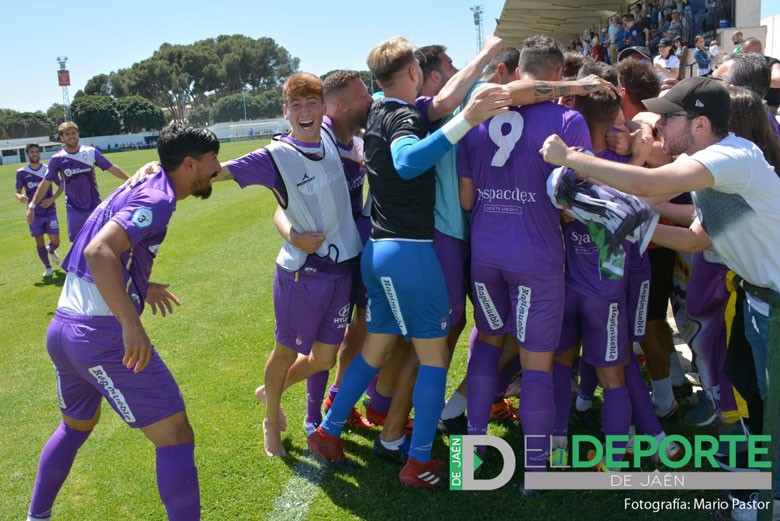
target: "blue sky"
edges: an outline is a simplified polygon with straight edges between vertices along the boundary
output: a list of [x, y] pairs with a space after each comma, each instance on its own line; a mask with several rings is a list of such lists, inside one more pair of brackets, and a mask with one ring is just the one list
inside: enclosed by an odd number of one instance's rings
[[[38, 2], [33, 10], [26, 2], [12, 1], [3, 6], [3, 40], [13, 43], [12, 52], [5, 53], [3, 78], [0, 82], [0, 107], [23, 111], [45, 110], [63, 99], [56, 80], [57, 56], [67, 55], [72, 84], [69, 91], [71, 98], [92, 76], [127, 67], [150, 56], [163, 43], [185, 44], [222, 34], [243, 34], [254, 38], [270, 37], [300, 59], [300, 69], [320, 75], [335, 68], [365, 69], [365, 56], [373, 45], [390, 36], [404, 35], [417, 45], [444, 44], [458, 68], [476, 53], [476, 33], [470, 6], [482, 5], [484, 35], [493, 34], [504, 0], [393, 0], [381, 6], [370, 2], [334, 0], [299, 0], [295, 3], [239, 0], [223, 0], [219, 2], [169, 0], [122, 2], [77, 0], [69, 2]], [[780, 0], [762, 0], [762, 18], [780, 12]]]

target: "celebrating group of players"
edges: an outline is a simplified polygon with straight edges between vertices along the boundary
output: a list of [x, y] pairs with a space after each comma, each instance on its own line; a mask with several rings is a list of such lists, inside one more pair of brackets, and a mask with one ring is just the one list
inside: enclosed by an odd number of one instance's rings
[[[441, 45], [417, 49], [401, 36], [372, 47], [366, 62], [384, 92], [373, 101], [356, 71], [337, 71], [322, 81], [309, 73], [295, 73], [283, 84], [284, 112], [292, 130], [263, 148], [219, 165], [219, 142], [210, 131], [176, 123], [164, 129], [158, 142], [160, 165], [139, 174], [98, 205], [93, 164], [124, 178], [124, 173], [89, 147], [80, 147], [74, 124], [60, 128], [66, 145], [34, 193], [28, 193], [30, 216], [53, 203], [49, 185], [63, 172], [72, 248], [63, 261], [67, 279], [46, 339], [56, 369], [62, 422], [43, 450], [27, 519], [50, 520], [52, 505], [78, 451], [98, 421], [103, 397], [130, 426], [140, 428], [157, 448], [157, 483], [170, 520], [200, 519], [200, 501], [192, 433], [176, 383], [152, 345], [138, 317], [145, 303], [164, 312], [178, 302], [165, 285], [149, 282], [151, 268], [177, 201], [191, 195], [209, 197], [212, 183], [233, 178], [242, 188], [257, 184], [271, 189], [280, 206], [274, 221], [283, 239], [274, 278], [275, 340], [257, 396], [267, 406], [263, 425], [265, 453], [285, 457], [281, 434], [288, 426], [281, 404], [283, 390], [305, 379], [308, 405], [303, 423], [311, 450], [333, 462], [346, 462], [341, 437], [343, 427], [385, 426], [373, 447], [377, 454], [403, 464], [398, 478], [409, 487], [440, 488], [444, 483], [442, 468], [430, 455], [439, 423], [450, 432], [485, 433], [495, 400], [522, 366], [519, 413], [498, 401], [500, 411], [518, 417], [528, 441], [527, 470], [545, 471], [548, 464], [566, 458], [572, 367], [582, 345], [580, 375], [591, 396], [598, 380], [604, 388], [603, 433], [628, 434], [631, 425], [661, 440], [665, 436], [656, 411], [669, 405], [652, 404], [630, 345], [644, 335], [650, 278], [649, 259], [636, 244], [625, 242], [622, 276], [605, 277], [599, 246], [586, 222], [565, 217], [548, 195], [548, 176], [559, 165], [657, 204], [694, 189], [698, 218], [688, 209], [690, 229], [659, 225], [652, 239], [660, 245], [688, 250], [714, 246], [723, 263], [756, 285], [778, 289], [777, 261], [747, 262], [744, 243], [754, 237], [752, 213], [724, 223], [713, 192], [738, 193], [751, 209], [753, 193], [780, 195], [780, 182], [756, 145], [727, 135], [729, 91], [712, 80], [697, 78], [679, 83], [664, 98], [646, 97], [646, 108], [656, 113], [661, 142], [654, 143], [652, 127], [627, 123], [630, 85], [619, 90], [615, 68], [586, 63], [571, 81], [561, 81], [565, 59], [556, 40], [536, 35], [514, 50], [492, 36], [474, 60], [458, 72]], [[445, 406], [445, 383], [455, 344], [464, 327], [467, 294], [475, 308], [467, 376]], [[658, 155], [691, 155], [659, 169], [646, 168]], [[761, 189], [732, 189], [748, 167]], [[354, 407], [364, 391], [371, 397], [365, 419]], [[76, 178], [90, 184], [91, 204], [86, 204]], [[329, 370], [338, 362], [339, 369], [325, 401]], [[779, 221], [777, 211], [761, 207], [761, 219]], [[40, 177], [32, 155], [23, 175]], [[622, 70], [642, 78], [640, 62]], [[680, 448], [668, 442], [667, 455], [675, 458]], [[91, 214], [79, 221], [82, 202]], [[592, 150], [596, 157], [578, 152], [574, 147]]]

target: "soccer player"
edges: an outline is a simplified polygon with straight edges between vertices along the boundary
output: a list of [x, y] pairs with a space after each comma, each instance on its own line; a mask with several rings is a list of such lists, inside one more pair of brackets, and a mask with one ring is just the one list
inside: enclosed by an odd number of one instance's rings
[[367, 323], [368, 333], [362, 350], [349, 367], [338, 395], [321, 426], [309, 438], [309, 447], [316, 453], [336, 463], [345, 460], [341, 435], [345, 419], [360, 395], [391, 353], [398, 337], [410, 339], [421, 364], [413, 393], [415, 422], [408, 459], [399, 476], [403, 483], [410, 486], [439, 488], [445, 483], [438, 462], [431, 459], [431, 449], [444, 396], [448, 358], [447, 339], [449, 327], [449, 314], [445, 281], [432, 244], [434, 232], [435, 162], [475, 124], [506, 109], [509, 100], [499, 88], [487, 88], [476, 94], [462, 112], [429, 136], [428, 121], [436, 121], [455, 108], [441, 105], [442, 98], [434, 98], [427, 108], [427, 117], [414, 104], [423, 82], [423, 74], [411, 43], [401, 37], [394, 37], [373, 47], [367, 59], [368, 66], [384, 90], [385, 97], [373, 102], [365, 133], [365, 153], [372, 198], [372, 233], [361, 260], [363, 277], [369, 296]]
[[81, 233], [63, 262], [67, 275], [56, 313], [47, 331], [47, 348], [56, 370], [58, 398], [63, 420], [42, 450], [27, 521], [49, 520], [55, 499], [68, 474], [77, 453], [98, 422], [103, 397], [130, 427], [139, 428], [155, 446], [158, 488], [170, 521], [190, 521], [200, 519], [199, 485], [194, 459], [194, 436], [177, 383], [153, 346], [140, 319], [145, 303], [165, 316], [179, 300], [167, 290], [168, 285], [149, 282], [149, 278], [156, 255], [178, 201], [191, 195], [206, 198], [211, 194], [211, 180], [221, 169], [217, 157], [220, 142], [209, 130], [175, 124], [163, 130], [157, 143], [162, 171], [146, 177], [131, 188], [120, 187], [98, 206], [86, 222]]
[[[30, 234], [35, 240], [38, 255], [45, 267], [44, 278], [52, 277], [52, 269], [49, 258], [56, 263], [60, 263], [56, 250], [59, 246], [59, 224], [56, 211], [55, 201], [61, 194], [63, 190], [61, 180], [57, 177], [53, 180], [57, 184], [58, 190], [53, 194], [50, 186], [39, 205], [35, 207], [33, 220], [29, 224]], [[38, 186], [46, 177], [48, 170], [46, 165], [40, 162], [40, 146], [35, 143], [31, 143], [26, 146], [26, 152], [28, 159], [28, 164], [18, 170], [16, 174], [16, 199], [26, 205], [34, 195]], [[49, 244], [45, 246], [44, 239], [44, 234], [49, 235]]]
[[[365, 126], [367, 114], [372, 100], [357, 71], [338, 70], [332, 73], [323, 80], [323, 91], [327, 116], [323, 116], [323, 123], [335, 137], [349, 189], [352, 216], [355, 222], [363, 244], [367, 241], [370, 230], [370, 219], [364, 214], [363, 191], [366, 174], [363, 155], [363, 140], [355, 135]], [[344, 338], [338, 352], [338, 368], [334, 383], [330, 389], [325, 406], [326, 411], [337, 394], [346, 368], [359, 351], [365, 336], [366, 291], [360, 276], [359, 264], [354, 262], [350, 310], [354, 309], [354, 317], [347, 327]], [[307, 382], [307, 409], [304, 427], [308, 434], [321, 423], [324, 391], [327, 385], [329, 371], [323, 370], [314, 373], [308, 356], [299, 355], [287, 374], [284, 389], [305, 378]], [[286, 241], [309, 254], [314, 254], [324, 239], [323, 232], [296, 231], [279, 206], [273, 219], [277, 229]], [[353, 409], [347, 421], [352, 428], [370, 428], [374, 425], [364, 419], [357, 409]]]
[[[589, 149], [591, 144], [587, 126], [580, 113], [547, 101], [535, 105], [517, 107], [480, 125], [469, 133], [458, 148], [458, 170], [463, 208], [472, 211], [471, 244], [471, 274], [478, 339], [470, 353], [469, 371], [481, 378], [482, 386], [469, 386], [469, 433], [484, 432], [498, 377], [498, 363], [506, 333], [514, 334], [520, 345], [520, 359], [523, 372], [520, 418], [526, 439], [526, 470], [544, 470], [555, 414], [552, 373], [554, 353], [560, 338], [564, 299], [564, 255], [559, 213], [546, 196], [546, 181], [553, 167], [533, 155], [548, 135], [562, 132], [572, 142]], [[535, 36], [525, 40], [520, 53], [519, 68], [522, 79], [556, 81], [561, 79], [563, 55], [556, 40], [546, 36]]]
[[267, 146], [224, 164], [218, 180], [233, 179], [242, 187], [260, 185], [271, 189], [295, 232], [310, 234], [312, 248], [301, 249], [286, 241], [277, 258], [277, 268], [274, 282], [275, 344], [265, 366], [263, 395], [257, 394], [267, 405], [263, 423], [265, 451], [268, 456], [287, 456], [280, 434], [286, 427], [286, 419], [280, 405], [289, 370], [300, 354], [309, 357], [302, 375], [290, 377], [301, 379], [334, 366], [348, 320], [352, 277], [362, 245], [352, 212], [350, 194], [335, 136], [329, 128], [322, 126], [325, 110], [322, 81], [310, 73], [294, 73], [283, 84], [283, 114], [292, 127], [290, 134], [276, 138]]
[[[540, 152], [547, 161], [572, 168], [582, 175], [586, 175], [626, 192], [642, 196], [664, 196], [691, 190], [698, 218], [690, 229], [661, 226], [653, 236], [654, 242], [672, 247], [680, 246], [679, 237], [699, 239], [693, 249], [700, 251], [711, 246], [727, 266], [753, 285], [778, 291], [780, 287], [780, 261], [767, 246], [780, 242], [780, 214], [776, 202], [780, 196], [780, 180], [757, 146], [747, 140], [728, 134], [730, 99], [728, 91], [718, 81], [702, 77], [682, 80], [663, 97], [647, 100], [643, 103], [649, 110], [660, 114], [659, 131], [663, 137], [665, 151], [672, 155], [683, 154], [673, 163], [652, 170], [603, 161], [580, 153], [568, 147], [559, 136], [549, 136]], [[745, 307], [746, 328], [753, 327], [765, 347], [768, 340], [768, 317], [761, 314], [762, 301], [752, 294]], [[775, 499], [780, 497], [780, 481], [775, 481]], [[776, 499], [775, 508], [780, 505]]]
[[35, 209], [44, 198], [54, 180], [60, 175], [65, 187], [67, 221], [69, 241], [73, 242], [89, 216], [100, 202], [95, 173], [95, 165], [124, 181], [128, 177], [124, 170], [108, 161], [100, 152], [93, 147], [79, 144], [79, 134], [77, 125], [70, 120], [59, 125], [58, 133], [66, 146], [49, 160], [47, 177], [40, 183], [36, 192], [28, 204], [27, 215], [28, 223], [32, 223]]

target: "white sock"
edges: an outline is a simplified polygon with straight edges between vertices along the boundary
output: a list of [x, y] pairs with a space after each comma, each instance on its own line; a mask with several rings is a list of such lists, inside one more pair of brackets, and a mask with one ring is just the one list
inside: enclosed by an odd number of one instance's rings
[[566, 436], [557, 436], [553, 435], [552, 438], [552, 445], [553, 449], [560, 448], [567, 448], [568, 446], [568, 437]]
[[673, 386], [678, 386], [683, 385], [686, 381], [685, 374], [682, 368], [679, 355], [676, 350], [670, 354], [670, 373], [671, 381]]
[[393, 442], [389, 442], [385, 441], [380, 438], [380, 443], [386, 448], [390, 450], [398, 450], [402, 444], [406, 441], [406, 436], [402, 435], [400, 439]]
[[654, 436], [654, 437], [660, 445], [661, 442], [665, 439], [667, 435], [665, 432], [666, 431], [660, 431], [662, 432], [658, 434]]
[[455, 391], [444, 407], [441, 414], [441, 419], [444, 420], [454, 418], [463, 414], [464, 414], [467, 406], [466, 396], [457, 391]]
[[652, 401], [659, 409], [668, 410], [672, 405], [675, 400], [672, 387], [671, 377], [667, 377], [660, 380], [651, 380], [653, 397], [652, 395]]
[[578, 412], [583, 412], [592, 408], [592, 400], [586, 400], [582, 398], [578, 395], [576, 399], [575, 407]]

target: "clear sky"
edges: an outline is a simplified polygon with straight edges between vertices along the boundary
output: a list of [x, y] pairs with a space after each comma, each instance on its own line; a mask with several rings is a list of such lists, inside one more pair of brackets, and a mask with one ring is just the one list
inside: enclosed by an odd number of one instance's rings
[[[320, 75], [337, 68], [365, 69], [365, 56], [375, 43], [394, 35], [404, 35], [416, 45], [445, 44], [457, 67], [464, 65], [476, 52], [476, 31], [470, 6], [483, 5], [483, 30], [485, 35], [492, 34], [504, 3], [500, 0], [392, 0], [381, 5], [370, 2], [335, 0], [300, 0], [293, 2], [258, 0], [225, 0], [208, 2], [201, 0], [136, 0], [132, 2], [77, 0], [66, 2], [46, 0], [34, 4], [13, 0], [4, 4], [2, 35], [6, 42], [2, 75], [0, 79], [0, 107], [23, 111], [45, 110], [62, 98], [56, 75], [58, 55], [67, 56], [71, 79], [70, 98], [94, 75], [114, 71], [150, 57], [163, 43], [186, 44], [222, 34], [241, 34], [255, 38], [270, 37], [300, 60], [300, 69]], [[762, 0], [761, 18], [780, 12], [780, 0]]]
[[457, 67], [464, 65], [476, 52], [476, 33], [471, 6], [483, 5], [483, 34], [493, 34], [504, 0], [393, 0], [385, 3], [333, 0], [299, 0], [295, 2], [256, 0], [225, 0], [208, 2], [200, 0], [136, 0], [132, 2], [80, 0], [36, 2], [34, 8], [25, 2], [14, 0], [4, 3], [2, 31], [5, 49], [0, 80], [0, 107], [23, 111], [47, 110], [53, 103], [63, 101], [57, 82], [57, 56], [67, 56], [71, 79], [70, 98], [93, 76], [128, 67], [151, 56], [163, 43], [186, 44], [222, 34], [242, 34], [253, 38], [270, 37], [300, 60], [300, 69], [320, 75], [334, 69], [366, 69], [365, 58], [372, 45], [393, 35], [407, 36], [415, 45], [444, 44]]

